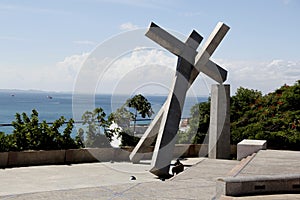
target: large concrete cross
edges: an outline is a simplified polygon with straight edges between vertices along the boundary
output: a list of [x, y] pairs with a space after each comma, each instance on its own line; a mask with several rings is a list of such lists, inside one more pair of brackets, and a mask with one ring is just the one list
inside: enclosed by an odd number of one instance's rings
[[157, 135], [157, 139], [152, 159], [152, 169], [149, 171], [158, 176], [169, 176], [169, 169], [172, 158], [175, 142], [175, 137], [178, 129], [186, 94], [187, 91], [196, 78], [200, 71], [204, 73], [219, 83], [223, 83], [226, 79], [227, 71], [209, 60], [210, 57], [229, 29], [229, 27], [222, 23], [218, 23], [218, 24], [205, 44], [199, 52], [195, 51], [202, 40], [202, 37], [194, 30], [185, 43], [182, 42], [153, 23], [152, 23], [146, 34], [146, 36], [153, 40], [171, 52], [178, 56], [177, 68], [170, 93], [165, 103], [148, 128], [131, 154], [130, 158], [133, 162], [137, 162], [142, 158], [145, 148], [152, 144]]

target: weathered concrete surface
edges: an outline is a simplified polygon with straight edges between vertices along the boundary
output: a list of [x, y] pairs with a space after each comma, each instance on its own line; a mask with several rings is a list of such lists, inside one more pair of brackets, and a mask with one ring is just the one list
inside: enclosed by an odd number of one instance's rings
[[290, 151], [270, 150], [262, 150], [257, 153], [252, 162], [251, 162], [243, 168], [243, 170], [236, 176], [242, 176], [263, 175], [274, 175], [295, 174], [299, 174], [300, 172], [300, 152], [296, 151]]
[[[240, 183], [237, 184], [242, 184], [243, 180], [247, 182], [243, 185], [239, 191], [234, 192], [243, 192], [239, 195], [246, 195], [249, 193], [254, 194], [252, 191], [256, 189], [258, 194], [264, 193], [264, 190], [271, 190], [268, 192], [274, 194], [279, 193], [283, 193], [287, 191], [291, 192], [298, 192], [300, 184], [300, 179], [296, 178], [300, 175], [300, 152], [296, 151], [263, 150], [245, 159], [240, 162], [242, 165], [236, 168], [235, 172], [231, 171], [228, 175], [233, 176], [238, 179], [240, 179]], [[219, 184], [216, 192], [218, 196], [224, 195], [224, 190], [226, 185], [225, 184], [222, 191], [220, 188], [226, 179], [224, 176]], [[295, 198], [299, 198], [300, 194], [295, 196]], [[238, 186], [233, 189], [238, 190], [239, 186]], [[248, 189], [247, 187], [252, 187]], [[247, 180], [249, 183], [248, 185]]]
[[133, 175], [137, 177], [136, 183], [151, 181], [159, 181], [153, 175], [148, 172], [149, 168], [149, 165], [135, 165], [131, 163], [112, 163], [109, 162], [105, 163], [95, 163], [85, 164], [63, 165], [41, 166], [13, 168], [2, 170], [0, 170], [0, 197], [6, 195], [13, 195], [25, 193], [33, 193], [45, 191], [64, 190], [83, 188], [92, 187], [96, 187], [129, 183], [131, 183], [130, 178]]
[[208, 154], [209, 158], [221, 159], [225, 159], [230, 158], [230, 85], [222, 85], [217, 84], [213, 85], [212, 84], [211, 93], [210, 123], [209, 128], [209, 150]]
[[[193, 199], [210, 200], [214, 198], [216, 194], [216, 181], [218, 177], [224, 177], [237, 165], [243, 161], [221, 160], [202, 158], [182, 160], [182, 162], [187, 165], [197, 164], [187, 169], [183, 172], [169, 180], [161, 181], [157, 179], [150, 173], [146, 171], [150, 168], [150, 164], [112, 163], [101, 163], [53, 166], [26, 167], [0, 170], [0, 199], [21, 200], [60, 199], [66, 200], [115, 199], [125, 200], [132, 199]], [[244, 170], [246, 170], [248, 176], [270, 174], [291, 174], [299, 171], [300, 167], [300, 152], [284, 151], [274, 151], [269, 150], [258, 152], [256, 156], [242, 168], [242, 170], [235, 176], [245, 175]], [[223, 199], [231, 200], [236, 199], [263, 200], [300, 199], [300, 194], [285, 194], [281, 195], [275, 195], [244, 197], [224, 197]], [[133, 175], [137, 178], [136, 182], [129, 179]]]
[[[212, 160], [205, 158], [196, 158], [192, 159], [182, 160], [182, 163], [188, 166], [197, 163], [196, 165], [187, 169], [183, 172], [169, 180], [161, 181], [148, 172], [150, 165], [144, 164], [120, 163], [105, 163], [79, 164], [68, 166], [46, 166], [19, 168], [0, 170], [0, 199], [9, 199], [13, 200], [18, 199], [26, 200], [45, 199], [65, 199], [63, 200], [74, 199], [86, 200], [95, 199], [205, 199], [212, 199], [215, 194], [216, 178], [224, 175], [234, 166], [238, 163], [237, 161], [221, 160]], [[132, 175], [136, 177], [136, 181], [129, 180]]]

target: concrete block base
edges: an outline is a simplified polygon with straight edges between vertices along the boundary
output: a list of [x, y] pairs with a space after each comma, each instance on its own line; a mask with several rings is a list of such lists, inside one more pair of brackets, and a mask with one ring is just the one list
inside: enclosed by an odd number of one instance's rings
[[294, 175], [272, 175], [268, 176], [266, 175], [256, 176], [246, 177], [248, 176], [241, 177], [237, 177], [219, 178], [217, 182], [216, 192], [218, 197], [223, 195], [230, 196], [243, 196], [254, 195], [269, 194], [300, 193], [300, 174], [296, 174]]
[[252, 155], [254, 153], [258, 152], [260, 150], [265, 150], [267, 148], [267, 144], [266, 140], [250, 140], [246, 139], [237, 144], [237, 160], [241, 160], [246, 157]]

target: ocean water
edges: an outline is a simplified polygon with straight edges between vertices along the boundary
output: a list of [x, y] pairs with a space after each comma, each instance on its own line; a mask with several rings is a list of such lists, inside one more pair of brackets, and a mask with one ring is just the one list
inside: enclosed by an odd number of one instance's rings
[[[64, 116], [67, 120], [74, 117], [73, 112], [74, 106], [78, 106], [73, 103], [71, 93], [56, 93], [36, 92], [32, 92], [20, 91], [16, 92], [0, 91], [0, 131], [10, 134], [14, 128], [11, 126], [3, 126], [3, 124], [11, 124], [11, 122], [15, 120], [15, 114], [25, 112], [29, 117], [32, 109], [36, 109], [39, 114], [39, 120], [41, 121], [45, 120], [48, 122], [52, 122], [57, 119], [61, 116]], [[95, 102], [94, 107], [102, 107], [107, 115], [114, 111], [122, 105], [129, 97], [124, 95], [120, 95], [96, 94], [94, 100]], [[199, 102], [207, 101], [207, 97], [187, 97], [185, 103], [183, 111], [182, 118], [188, 118], [190, 115], [190, 108], [194, 105]], [[165, 96], [149, 96], [145, 95], [145, 96], [151, 104], [155, 114], [151, 117], [152, 119], [164, 103], [167, 97]], [[84, 101], [85, 96], [82, 96], [83, 104], [87, 104], [89, 103]], [[79, 113], [80, 116], [84, 113], [84, 108], [82, 112], [83, 113]], [[84, 105], [83, 107], [88, 106], [90, 105]], [[76, 118], [75, 121], [79, 121]]]

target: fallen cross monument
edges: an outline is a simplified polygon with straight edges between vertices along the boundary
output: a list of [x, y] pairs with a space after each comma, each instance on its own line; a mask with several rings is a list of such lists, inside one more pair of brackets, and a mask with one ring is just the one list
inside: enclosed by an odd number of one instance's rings
[[176, 74], [172, 83], [171, 90], [165, 103], [152, 122], [130, 155], [131, 161], [136, 162], [142, 159], [144, 150], [149, 146], [150, 146], [155, 139], [157, 137], [151, 164], [151, 168], [150, 172], [161, 177], [168, 177], [170, 165], [172, 159], [174, 147], [176, 140], [176, 136], [187, 91], [201, 71], [217, 82], [222, 84], [226, 79], [228, 72], [210, 60], [210, 57], [222, 40], [229, 29], [229, 27], [223, 23], [218, 23], [216, 27], [208, 39], [199, 52], [195, 51], [202, 40], [202, 37], [194, 30], [185, 43], [182, 42], [155, 24], [153, 22], [145, 35], [174, 54], [178, 56]]

